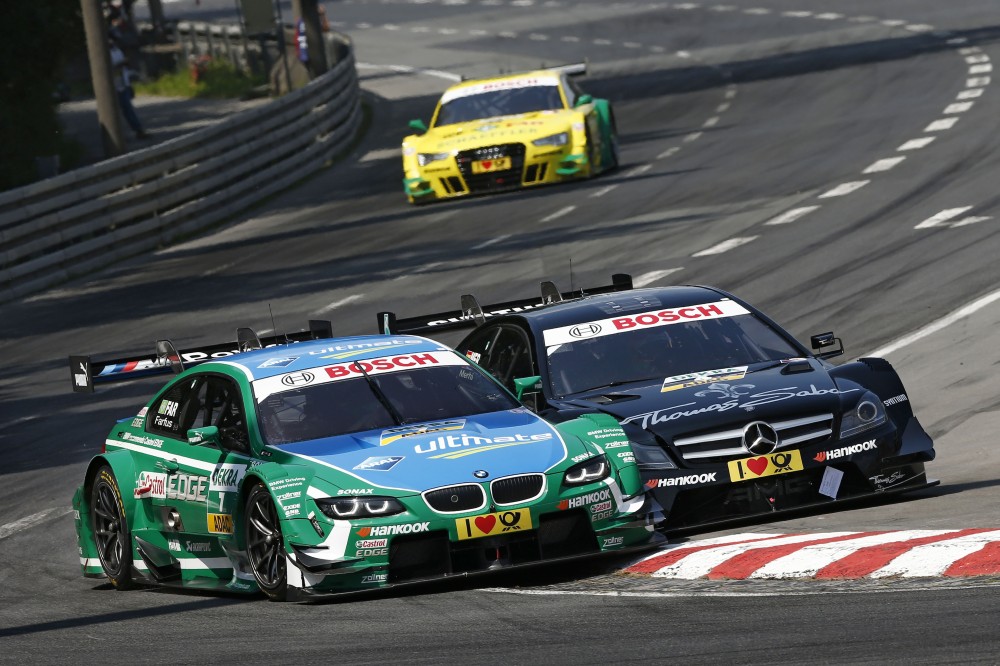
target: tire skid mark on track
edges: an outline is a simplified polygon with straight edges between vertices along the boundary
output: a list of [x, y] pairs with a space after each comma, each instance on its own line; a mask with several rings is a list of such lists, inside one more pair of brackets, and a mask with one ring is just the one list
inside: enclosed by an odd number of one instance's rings
[[25, 517], [4, 525], [0, 525], [0, 540], [41, 523], [44, 520], [58, 518], [67, 515], [74, 510], [71, 508], [62, 508], [56, 507], [47, 509]]

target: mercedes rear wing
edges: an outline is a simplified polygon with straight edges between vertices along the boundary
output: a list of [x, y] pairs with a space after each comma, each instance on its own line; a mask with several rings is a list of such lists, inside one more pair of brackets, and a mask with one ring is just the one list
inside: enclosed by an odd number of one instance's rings
[[89, 356], [75, 355], [69, 357], [72, 388], [76, 392], [93, 392], [96, 384], [125, 381], [170, 373], [178, 373], [188, 367], [248, 351], [303, 341], [333, 337], [331, 322], [323, 320], [310, 320], [308, 330], [260, 338], [251, 328], [237, 328], [236, 342], [227, 342], [192, 348], [178, 351], [170, 340], [157, 340], [153, 354], [119, 358], [95, 360]]
[[377, 332], [385, 334], [424, 334], [475, 327], [481, 325], [489, 317], [535, 309], [562, 301], [580, 298], [584, 296], [618, 292], [632, 289], [632, 277], [628, 274], [612, 274], [612, 284], [599, 287], [560, 292], [553, 282], [547, 281], [540, 283], [541, 298], [535, 297], [481, 306], [473, 295], [461, 295], [461, 309], [426, 315], [398, 319], [394, 312], [384, 311], [377, 314]]

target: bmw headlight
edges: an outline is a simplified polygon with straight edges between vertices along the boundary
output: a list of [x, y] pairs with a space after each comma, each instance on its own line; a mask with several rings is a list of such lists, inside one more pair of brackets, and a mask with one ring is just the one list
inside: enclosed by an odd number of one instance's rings
[[537, 139], [532, 141], [533, 145], [538, 146], [559, 146], [566, 145], [569, 140], [569, 136], [567, 132], [564, 132]]
[[565, 486], [574, 486], [587, 484], [602, 480], [610, 475], [610, 466], [607, 460], [604, 456], [596, 456], [575, 465], [565, 472], [563, 482]]
[[885, 408], [881, 400], [872, 392], [868, 391], [863, 394], [856, 407], [844, 413], [839, 434], [842, 439], [879, 426], [885, 423], [887, 419]]
[[405, 511], [405, 507], [395, 498], [378, 496], [368, 496], [364, 497], [350, 497], [317, 499], [316, 503], [324, 514], [333, 519], [352, 519], [389, 516]]
[[425, 166], [434, 162], [448, 159], [451, 155], [451, 153], [446, 152], [442, 153], [418, 153], [418, 164], [421, 166]]

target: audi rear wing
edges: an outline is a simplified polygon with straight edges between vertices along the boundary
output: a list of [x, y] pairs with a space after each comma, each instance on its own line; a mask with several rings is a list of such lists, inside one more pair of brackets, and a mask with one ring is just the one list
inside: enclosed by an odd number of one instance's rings
[[323, 320], [310, 320], [308, 330], [259, 338], [253, 330], [248, 328], [238, 328], [236, 341], [207, 345], [178, 351], [170, 340], [157, 340], [154, 353], [150, 354], [118, 358], [94, 360], [90, 356], [74, 355], [69, 357], [72, 388], [76, 392], [93, 392], [96, 384], [118, 382], [181, 371], [188, 367], [248, 351], [303, 341], [333, 337], [331, 322]]
[[377, 332], [387, 334], [425, 334], [476, 327], [490, 317], [536, 309], [561, 301], [580, 298], [584, 296], [618, 292], [632, 289], [632, 277], [627, 274], [612, 274], [612, 284], [599, 287], [560, 292], [551, 281], [541, 282], [541, 298], [537, 297], [504, 302], [481, 306], [472, 295], [463, 295], [461, 301], [461, 309], [426, 315], [398, 319], [394, 312], [384, 311], [377, 314]]

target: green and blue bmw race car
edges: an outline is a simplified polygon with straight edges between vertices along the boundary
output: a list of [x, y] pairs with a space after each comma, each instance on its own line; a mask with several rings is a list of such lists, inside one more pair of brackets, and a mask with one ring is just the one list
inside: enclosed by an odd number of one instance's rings
[[173, 371], [179, 372], [136, 413], [114, 425], [74, 497], [80, 561], [86, 577], [106, 577], [120, 590], [138, 583], [252, 593], [260, 590], [273, 600], [292, 600], [647, 547], [662, 540], [650, 523], [650, 501], [637, 470], [628, 440], [612, 416], [586, 415], [554, 426], [530, 412], [478, 365], [442, 344], [414, 336], [366, 336], [326, 339], [327, 327], [262, 342], [248, 329], [240, 329], [237, 343], [178, 352], [169, 341], [157, 342], [157, 355], [100, 361], [81, 356], [70, 357], [74, 390], [92, 391], [94, 384]]

